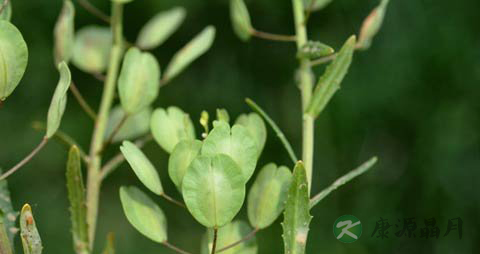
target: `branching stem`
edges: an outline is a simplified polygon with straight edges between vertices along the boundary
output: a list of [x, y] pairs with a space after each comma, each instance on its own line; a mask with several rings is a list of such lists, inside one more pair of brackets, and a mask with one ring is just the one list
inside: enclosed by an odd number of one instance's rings
[[70, 89], [75, 98], [78, 102], [87, 115], [95, 121], [97, 117], [96, 113], [94, 111], [90, 105], [89, 105], [80, 92], [74, 82], [72, 82], [70, 86]]
[[251, 232], [241, 239], [220, 249], [216, 252], [219, 253], [225, 251], [238, 245], [249, 240], [256, 235], [256, 233], [260, 230], [257, 228], [251, 231]]
[[99, 151], [102, 152], [108, 147], [106, 146], [110, 145], [113, 141], [113, 140], [120, 130], [125, 123], [128, 118], [129, 118], [129, 114], [125, 114], [121, 119], [120, 121], [114, 129], [110, 135], [104, 143], [102, 149]]
[[110, 17], [106, 14], [104, 13], [92, 4], [87, 0], [78, 0], [78, 2], [82, 7], [93, 15], [105, 22], [109, 24], [110, 24]]
[[162, 242], [163, 245], [172, 250], [178, 253], [183, 254], [191, 254], [191, 253], [181, 249], [178, 247], [172, 244], [167, 241]]
[[296, 40], [296, 36], [294, 35], [282, 35], [269, 33], [253, 29], [252, 31], [252, 35], [256, 37], [268, 40], [278, 41], [289, 42], [295, 42]]
[[18, 163], [13, 167], [0, 176], [0, 181], [5, 179], [17, 171], [23, 166], [29, 162], [46, 144], [47, 144], [48, 140], [46, 137], [42, 139], [42, 140], [32, 152], [21, 161]]
[[216, 253], [216, 249], [218, 234], [218, 228], [215, 227], [213, 230], [213, 241], [211, 254], [215, 254]]
[[180, 207], [185, 208], [187, 207], [181, 202], [175, 199], [164, 193], [163, 193], [160, 195], [168, 201]]

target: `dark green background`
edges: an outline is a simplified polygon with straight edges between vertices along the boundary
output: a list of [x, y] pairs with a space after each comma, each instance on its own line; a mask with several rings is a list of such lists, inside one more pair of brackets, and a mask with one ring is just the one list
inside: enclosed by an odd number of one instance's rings
[[[391, 0], [384, 25], [369, 51], [356, 54], [350, 72], [327, 109], [316, 122], [314, 194], [374, 154], [381, 159], [373, 170], [332, 194], [312, 210], [313, 216], [308, 245], [308, 253], [474, 253], [479, 251], [480, 199], [478, 188], [480, 173], [480, 35], [478, 12], [480, 1], [414, 0]], [[180, 30], [160, 48], [154, 51], [162, 66], [166, 66], [173, 53], [206, 25], [216, 25], [218, 35], [212, 49], [178, 78], [161, 90], [156, 106], [180, 106], [196, 120], [204, 108], [212, 114], [217, 107], [226, 107], [234, 117], [250, 110], [244, 103], [244, 97], [250, 97], [262, 105], [285, 132], [299, 155], [301, 146], [301, 122], [298, 90], [294, 84], [296, 63], [294, 45], [253, 39], [250, 43], [241, 43], [234, 35], [230, 26], [227, 0], [143, 0], [128, 4], [125, 11], [126, 35], [132, 42], [142, 24], [157, 12], [178, 5], [186, 7], [189, 15]], [[53, 64], [52, 49], [52, 30], [61, 6], [61, 0], [47, 1], [13, 0], [13, 22], [22, 31], [30, 51], [29, 65], [22, 82], [0, 111], [0, 165], [7, 169], [25, 156], [41, 139], [42, 134], [29, 127], [33, 121], [45, 121], [48, 107], [58, 76]], [[45, 246], [45, 253], [72, 253], [64, 170], [67, 152], [63, 146], [52, 142], [29, 164], [9, 179], [14, 205], [18, 210], [26, 201], [32, 205]], [[141, 185], [129, 168], [123, 164], [103, 185], [97, 242], [97, 254], [108, 231], [115, 231], [118, 253], [173, 253], [141, 236], [129, 225], [122, 212], [118, 196], [118, 186], [128, 184]], [[348, 36], [357, 32], [363, 19], [379, 1], [336, 0], [324, 10], [312, 16], [309, 26], [310, 37], [338, 48]], [[293, 34], [291, 2], [287, 0], [249, 0], [248, 4], [254, 24], [258, 29], [276, 33]], [[170, 241], [197, 254], [204, 229], [185, 212], [157, 197], [168, 218]], [[401, 227], [403, 218], [415, 217], [418, 227], [424, 227], [423, 219], [435, 217], [443, 235], [438, 239], [419, 239], [419, 228], [415, 239], [394, 237], [397, 227], [391, 226], [388, 240], [369, 237], [380, 216]], [[84, 148], [88, 147], [93, 124], [71, 96], [61, 128], [75, 137]], [[343, 214], [353, 214], [363, 222], [364, 233], [358, 242], [346, 244], [336, 241], [331, 231], [333, 222]], [[258, 234], [259, 253], [283, 253], [280, 222]], [[73, 78], [90, 103], [97, 109], [102, 85], [91, 77], [73, 68]], [[180, 199], [167, 175], [167, 157], [157, 144], [151, 143], [144, 149], [158, 168], [167, 192]], [[288, 156], [273, 133], [269, 130], [269, 138], [259, 166], [271, 161], [291, 166]], [[464, 219], [463, 239], [459, 240], [455, 232], [444, 238], [447, 220], [456, 217]], [[102, 22], [77, 7], [76, 27]], [[96, 0], [94, 4], [107, 12], [109, 1]], [[238, 217], [246, 219], [244, 208]], [[114, 146], [108, 154], [119, 150]]]

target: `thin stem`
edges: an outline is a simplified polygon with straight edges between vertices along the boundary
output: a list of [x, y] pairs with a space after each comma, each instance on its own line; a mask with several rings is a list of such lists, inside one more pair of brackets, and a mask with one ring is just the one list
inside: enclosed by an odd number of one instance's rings
[[213, 240], [212, 249], [211, 254], [215, 254], [216, 253], [216, 249], [218, 234], [218, 228], [215, 227], [213, 230], [213, 235], [214, 233]]
[[113, 36], [113, 45], [111, 49], [110, 60], [110, 64], [108, 69], [99, 111], [92, 138], [90, 153], [90, 162], [88, 170], [87, 187], [87, 222], [89, 226], [89, 246], [91, 250], [93, 249], [98, 211], [99, 197], [102, 179], [101, 171], [101, 164], [102, 158], [99, 152], [102, 149], [105, 132], [111, 107], [113, 103], [120, 64], [123, 52], [123, 4], [113, 0], [112, 7], [111, 27]]
[[[338, 54], [336, 53], [323, 57], [319, 58], [312, 61], [311, 60], [310, 66], [312, 67], [326, 63], [327, 63], [333, 60], [337, 57]], [[361, 49], [361, 45], [359, 45], [358, 42], [355, 46], [355, 50], [359, 50]]]
[[125, 123], [129, 116], [128, 114], [125, 114], [121, 119], [120, 121], [114, 129], [108, 138], [107, 141], [105, 141], [102, 148], [100, 152], [102, 152], [107, 146], [113, 142], [113, 140], [120, 130], [121, 128]]
[[86, 101], [78, 89], [74, 82], [72, 82], [70, 86], [70, 89], [72, 93], [80, 105], [87, 115], [95, 121], [97, 116], [93, 109], [92, 108]]
[[3, 12], [9, 3], [9, 0], [4, 0], [2, 6], [0, 6], [0, 14]]
[[171, 202], [176, 205], [183, 208], [186, 208], [186, 206], [181, 202], [171, 197], [164, 193], [163, 193], [160, 195], [168, 201]]
[[317, 0], [311, 0], [306, 12], [305, 16], [305, 22], [304, 20], [305, 25], [307, 24], [312, 12], [313, 12], [313, 9], [315, 4]]
[[43, 147], [47, 144], [48, 140], [47, 138], [43, 138], [39, 145], [27, 156], [21, 161], [13, 167], [0, 176], [0, 181], [5, 179], [17, 171], [23, 166], [29, 162]]
[[110, 24], [110, 17], [106, 14], [104, 13], [92, 4], [87, 0], [78, 0], [78, 3], [86, 10], [98, 18], [107, 23]]
[[310, 201], [310, 208], [312, 208], [316, 205], [333, 191], [360, 175], [368, 171], [377, 161], [377, 157], [372, 157], [372, 158], [365, 162], [357, 168], [351, 171], [345, 175], [336, 180], [335, 182], [325, 189], [313, 197]]
[[240, 244], [249, 240], [256, 235], [256, 234], [259, 230], [260, 229], [256, 228], [244, 237], [241, 239], [220, 249], [216, 252], [219, 253], [234, 247]]
[[269, 33], [253, 29], [252, 31], [252, 35], [257, 37], [260, 38], [268, 40], [278, 41], [291, 42], [295, 42], [296, 40], [296, 36], [294, 35], [281, 35]]
[[163, 245], [174, 251], [178, 253], [185, 254], [191, 254], [191, 253], [181, 249], [178, 247], [172, 244], [167, 241], [162, 242]]
[[274, 121], [270, 118], [264, 110], [252, 100], [248, 98], [246, 98], [246, 102], [249, 107], [256, 112], [265, 119], [265, 120], [271, 127], [275, 132], [277, 136], [280, 140], [284, 146], [288, 153], [293, 163], [295, 164], [298, 160], [297, 156], [295, 154], [291, 145], [284, 134]]

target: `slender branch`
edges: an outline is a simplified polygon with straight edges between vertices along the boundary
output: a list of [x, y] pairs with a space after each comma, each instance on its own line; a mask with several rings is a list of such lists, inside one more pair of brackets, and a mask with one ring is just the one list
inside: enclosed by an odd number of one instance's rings
[[104, 151], [105, 148], [113, 142], [113, 140], [120, 130], [125, 123], [129, 116], [128, 114], [125, 114], [121, 119], [120, 121], [114, 129], [110, 135], [104, 143], [102, 148], [100, 151], [100, 153]]
[[[337, 57], [337, 53], [336, 53], [323, 57], [319, 58], [312, 61], [311, 60], [310, 66], [312, 67], [323, 64], [329, 62], [333, 60]], [[359, 46], [358, 42], [355, 46], [355, 50], [358, 50], [362, 48], [360, 44]]]
[[360, 175], [368, 171], [377, 161], [377, 157], [372, 157], [372, 158], [365, 162], [357, 168], [351, 171], [345, 175], [336, 180], [335, 182], [325, 189], [313, 197], [310, 201], [310, 208], [312, 208], [316, 205], [333, 191]]
[[21, 161], [13, 167], [0, 176], [0, 181], [5, 179], [17, 171], [23, 166], [29, 162], [47, 143], [48, 141], [48, 139], [44, 137], [40, 143], [32, 152]]
[[178, 247], [172, 244], [167, 241], [165, 241], [161, 243], [163, 244], [163, 245], [176, 252], [182, 254], [191, 254], [191, 253], [181, 249]]
[[4, 0], [2, 6], [0, 6], [0, 14], [3, 12], [9, 3], [9, 0]]
[[306, 26], [307, 24], [309, 19], [311, 15], [311, 14], [313, 11], [314, 6], [317, 0], [311, 0], [306, 12], [305, 16], [305, 20], [304, 22]]
[[269, 33], [253, 29], [252, 31], [252, 35], [257, 37], [260, 38], [268, 40], [278, 41], [291, 42], [295, 42], [296, 40], [296, 36], [294, 35], [281, 35]]
[[181, 202], [171, 197], [164, 193], [162, 193], [161, 196], [170, 202], [171, 202], [176, 205], [183, 208], [186, 208], [186, 206]]
[[72, 93], [80, 105], [87, 115], [95, 121], [97, 117], [96, 113], [94, 111], [90, 105], [89, 105], [80, 92], [74, 82], [72, 82], [70, 86], [70, 89]]
[[295, 154], [291, 145], [284, 134], [281, 130], [276, 124], [267, 114], [263, 109], [252, 100], [248, 98], [245, 99], [247, 100], [245, 100], [249, 107], [263, 117], [265, 120], [271, 127], [275, 132], [277, 136], [280, 140], [284, 146], [288, 153], [293, 163], [295, 164], [298, 160], [297, 156]]
[[241, 239], [220, 249], [216, 252], [219, 253], [234, 247], [240, 244], [249, 240], [256, 235], [256, 234], [259, 230], [260, 229], [256, 228], [244, 237]]
[[86, 10], [98, 18], [105, 22], [109, 24], [111, 23], [110, 18], [109, 16], [100, 10], [92, 4], [87, 0], [78, 0], [78, 3]]
[[216, 253], [216, 249], [218, 234], [218, 228], [215, 227], [213, 230], [213, 234], [214, 234], [213, 238], [213, 242], [211, 254], [215, 254]]

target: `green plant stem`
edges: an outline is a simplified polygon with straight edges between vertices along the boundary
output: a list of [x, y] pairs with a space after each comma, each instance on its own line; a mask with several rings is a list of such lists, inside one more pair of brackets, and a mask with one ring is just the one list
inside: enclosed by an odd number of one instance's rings
[[180, 207], [185, 208], [187, 207], [181, 202], [175, 199], [164, 193], [162, 193], [161, 196], [168, 201]]
[[48, 140], [46, 137], [44, 137], [34, 150], [21, 161], [18, 163], [13, 167], [0, 176], [0, 181], [5, 179], [17, 171], [31, 160], [43, 147], [47, 144]]
[[86, 10], [98, 18], [105, 22], [109, 24], [110, 22], [110, 17], [106, 14], [93, 5], [87, 0], [78, 0], [78, 3]]
[[89, 246], [92, 251], [96, 227], [100, 189], [102, 180], [101, 167], [102, 156], [100, 152], [103, 146], [103, 140], [105, 133], [110, 110], [112, 105], [115, 93], [116, 85], [123, 49], [123, 28], [122, 24], [123, 18], [123, 4], [112, 1], [112, 14], [111, 23], [113, 38], [113, 45], [111, 50], [110, 61], [101, 102], [99, 111], [92, 138], [90, 153], [90, 162], [88, 171], [87, 186], [87, 222], [89, 226]]
[[70, 86], [70, 89], [72, 93], [80, 105], [87, 115], [95, 121], [97, 116], [96, 115], [96, 114], [92, 108], [86, 101], [76, 86], [74, 82], [72, 82]]
[[267, 114], [261, 107], [252, 100], [248, 98], [245, 99], [245, 100], [247, 104], [250, 108], [256, 112], [265, 119], [265, 120], [271, 127], [275, 132], [277, 136], [280, 140], [284, 146], [288, 153], [294, 165], [298, 160], [298, 159], [291, 145], [286, 138], [286, 137], [279, 127], [277, 125]]
[[191, 254], [191, 253], [181, 249], [176, 246], [172, 244], [167, 241], [162, 242], [163, 245], [174, 251], [178, 253], [185, 254]]
[[259, 38], [263, 39], [276, 41], [291, 42], [295, 42], [296, 40], [296, 36], [292, 35], [282, 35], [269, 33], [253, 29], [252, 31], [252, 35]]
[[[314, 141], [314, 118], [304, 113], [303, 114], [303, 126], [302, 159], [305, 166], [309, 191], [310, 193], [312, 182], [313, 161]], [[305, 57], [299, 58], [299, 87], [301, 91], [302, 104], [303, 112], [305, 112], [311, 97], [314, 83], [309, 59]], [[303, 0], [292, 0], [295, 23], [295, 27], [297, 42], [297, 49], [300, 50], [308, 40], [305, 21], [304, 8]]]
[[113, 140], [120, 130], [121, 128], [125, 123], [129, 116], [128, 114], [125, 114], [117, 125], [114, 129], [110, 135], [104, 143], [101, 151], [105, 150], [109, 144], [110, 145], [113, 141]]
[[4, 0], [2, 5], [0, 7], [0, 15], [2, 13], [9, 3], [9, 0]]
[[373, 157], [361, 165], [357, 168], [351, 171], [345, 175], [336, 180], [335, 182], [325, 189], [323, 190], [312, 198], [311, 197], [310, 204], [310, 209], [316, 205], [333, 191], [360, 175], [368, 171], [377, 161], [377, 157]]
[[218, 228], [215, 227], [213, 230], [213, 235], [214, 233], [213, 240], [212, 249], [211, 254], [215, 254], [216, 253], [216, 249], [218, 234]]
[[251, 231], [251, 232], [241, 239], [220, 249], [216, 252], [219, 253], [225, 251], [236, 246], [241, 243], [249, 240], [256, 235], [256, 233], [260, 230], [257, 228]]

